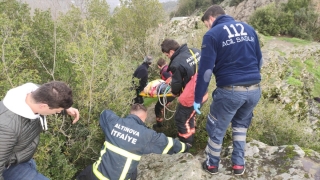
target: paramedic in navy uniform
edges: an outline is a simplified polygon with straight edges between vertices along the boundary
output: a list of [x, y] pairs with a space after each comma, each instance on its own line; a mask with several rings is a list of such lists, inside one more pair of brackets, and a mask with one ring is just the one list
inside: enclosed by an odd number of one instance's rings
[[213, 99], [208, 116], [206, 128], [209, 136], [208, 143], [205, 151], [207, 155], [206, 161], [204, 161], [202, 165], [204, 169], [211, 174], [216, 174], [218, 171], [221, 150], [224, 136], [229, 125], [231, 122], [232, 127], [233, 143], [233, 150], [231, 158], [233, 173], [236, 175], [242, 175], [245, 171], [244, 149], [246, 142], [246, 134], [251, 122], [253, 115], [253, 110], [260, 98], [261, 94], [260, 84], [261, 78], [260, 71], [262, 63], [262, 55], [257, 34], [253, 28], [247, 24], [242, 22], [236, 21], [231, 17], [226, 14], [222, 7], [217, 5], [213, 5], [207, 9], [202, 18], [208, 30], [203, 38], [197, 82], [195, 92], [195, 97], [194, 108], [197, 113], [201, 113], [199, 109], [202, 98], [208, 87], [212, 74], [215, 75], [217, 89], [212, 93]]

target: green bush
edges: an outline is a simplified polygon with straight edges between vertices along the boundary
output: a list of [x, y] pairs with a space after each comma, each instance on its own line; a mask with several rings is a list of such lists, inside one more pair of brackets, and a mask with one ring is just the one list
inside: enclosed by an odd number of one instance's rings
[[280, 32], [278, 33], [283, 34], [285, 34], [283, 35], [287, 34], [293, 29], [294, 25], [294, 15], [290, 12], [284, 12], [280, 11], [282, 12], [278, 12], [277, 21], [276, 21], [277, 23], [280, 27]]
[[[210, 5], [214, 4], [218, 4], [222, 2], [224, 0], [179, 0], [178, 5], [178, 9], [170, 14], [170, 17], [177, 16], [188, 16], [192, 15], [196, 12], [202, 12], [206, 10]], [[201, 14], [202, 16], [202, 13]]]
[[320, 26], [318, 20], [319, 15], [315, 10], [310, 0], [289, 0], [288, 3], [277, 5], [273, 3], [267, 6], [259, 8], [253, 14], [249, 19], [249, 23], [260, 32], [266, 35], [279, 35], [277, 34], [285, 35], [289, 35], [295, 37], [311, 40], [320, 40]]
[[275, 16], [278, 12], [278, 11], [274, 3], [271, 4], [263, 8], [259, 9], [250, 17], [249, 22], [257, 31], [265, 35], [270, 35], [272, 36], [277, 35], [280, 33], [281, 29], [280, 25], [277, 22], [277, 17]]

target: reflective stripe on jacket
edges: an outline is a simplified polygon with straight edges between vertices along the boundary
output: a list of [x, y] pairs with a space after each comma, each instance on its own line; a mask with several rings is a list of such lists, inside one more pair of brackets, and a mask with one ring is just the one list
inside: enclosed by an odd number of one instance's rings
[[186, 149], [186, 145], [178, 140], [167, 137], [162, 133], [158, 133], [150, 129], [135, 115], [129, 115], [122, 119], [109, 110], [104, 110], [100, 116], [100, 125], [105, 135], [105, 142], [101, 150], [99, 159], [93, 164], [93, 172], [98, 179], [129, 179], [131, 175], [136, 169], [140, 160], [141, 155], [153, 153], [160, 154], [170, 154], [184, 152]]

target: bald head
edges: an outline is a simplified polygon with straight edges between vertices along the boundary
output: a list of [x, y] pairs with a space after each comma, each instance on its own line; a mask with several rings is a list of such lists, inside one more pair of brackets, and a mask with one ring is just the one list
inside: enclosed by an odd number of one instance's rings
[[147, 117], [147, 110], [143, 105], [139, 104], [133, 104], [131, 107], [130, 114], [133, 114], [137, 116], [138, 116], [144, 123]]

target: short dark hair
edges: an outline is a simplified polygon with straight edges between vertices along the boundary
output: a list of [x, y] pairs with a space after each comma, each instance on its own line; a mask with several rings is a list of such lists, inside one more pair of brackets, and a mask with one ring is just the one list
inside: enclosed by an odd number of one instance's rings
[[71, 107], [73, 103], [72, 91], [64, 82], [58, 81], [52, 81], [42, 85], [32, 93], [32, 97], [35, 101], [37, 103], [44, 103], [48, 105], [50, 109], [61, 108], [67, 109]]
[[137, 112], [143, 110], [141, 111], [147, 112], [147, 108], [141, 104], [135, 103], [137, 104], [133, 104], [131, 107], [130, 112], [132, 113], [133, 112]]
[[169, 53], [170, 50], [176, 51], [180, 46], [179, 43], [172, 39], [166, 39], [162, 42], [161, 47], [161, 49], [163, 53]]
[[161, 67], [162, 66], [166, 64], [166, 63], [165, 59], [161, 58], [159, 58], [157, 62], [157, 65]]
[[210, 15], [211, 16], [216, 18], [217, 17], [221, 15], [225, 15], [226, 14], [222, 7], [218, 5], [213, 5], [209, 7], [205, 12], [201, 19], [203, 22], [209, 20]]

